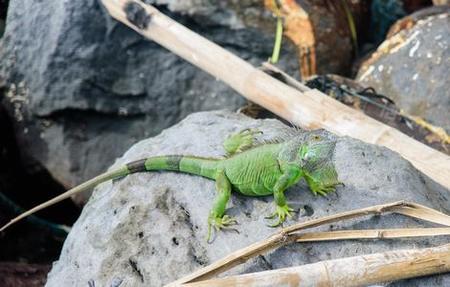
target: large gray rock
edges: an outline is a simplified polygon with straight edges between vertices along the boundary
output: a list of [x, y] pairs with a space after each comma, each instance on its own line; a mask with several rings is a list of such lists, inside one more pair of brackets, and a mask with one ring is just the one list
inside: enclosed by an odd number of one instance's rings
[[[440, 126], [450, 132], [450, 119], [449, 115], [450, 107], [450, 84], [449, 80], [450, 68], [450, 50], [449, 46], [450, 32], [450, 8], [440, 7], [441, 14], [426, 17], [414, 23], [408, 18], [403, 21], [406, 27], [414, 25], [410, 28], [404, 29], [392, 36], [382, 43], [378, 49], [363, 65], [359, 71], [357, 78], [363, 85], [374, 87], [376, 91], [391, 98], [404, 110], [410, 114], [422, 117], [428, 120], [433, 124]], [[423, 10], [420, 14], [427, 15], [427, 10]], [[438, 9], [430, 8], [432, 12]]]
[[[113, 283], [123, 282], [120, 286], [159, 286], [187, 274], [232, 252], [274, 233], [276, 229], [267, 227], [264, 217], [273, 210], [273, 197], [251, 198], [233, 195], [227, 213], [238, 218], [240, 235], [234, 232], [220, 233], [212, 244], [207, 244], [205, 240], [207, 229], [206, 219], [214, 197], [214, 182], [197, 176], [167, 172], [134, 174], [117, 181], [105, 183], [97, 188], [66, 240], [61, 256], [49, 274], [47, 286], [87, 286], [89, 281], [95, 282], [95, 286], [109, 286]], [[327, 197], [314, 197], [303, 182], [286, 193], [292, 206], [303, 211], [287, 224], [348, 210], [401, 200], [413, 201], [450, 213], [450, 193], [432, 182], [397, 154], [385, 148], [367, 144], [348, 138], [339, 138], [334, 157], [339, 178], [346, 185]], [[127, 162], [150, 156], [169, 154], [191, 154], [201, 156], [218, 157], [224, 154], [221, 144], [228, 134], [248, 127], [261, 129], [266, 139], [282, 134], [286, 127], [277, 120], [254, 120], [239, 114], [220, 111], [192, 114], [180, 123], [157, 136], [137, 143], [121, 158], [117, 160], [113, 167], [117, 167]], [[448, 242], [448, 238], [439, 237], [422, 239], [345, 241], [309, 244], [293, 244], [257, 258], [229, 272], [232, 274], [278, 268], [336, 258], [404, 248], [414, 248], [434, 246]], [[356, 229], [390, 227], [422, 226], [427, 224], [396, 215], [372, 217], [343, 224], [334, 224], [333, 229], [342, 228]], [[395, 286], [449, 286], [450, 276], [440, 275], [396, 284]]]
[[[26, 0], [22, 1], [11, 1], [8, 12], [6, 32], [0, 44], [0, 88], [8, 89], [4, 102], [15, 121], [16, 134], [25, 153], [36, 159], [58, 180], [69, 187], [102, 171], [118, 156], [139, 139], [154, 135], [193, 112], [227, 107], [238, 108], [245, 100], [225, 85], [156, 44], [146, 40], [135, 32], [112, 19], [106, 12], [98, 0], [68, 1], [52, 0], [48, 1]], [[259, 64], [271, 55], [274, 33], [275, 21], [258, 0], [231, 3], [227, 1], [178, 1], [156, 0], [147, 2], [157, 5], [163, 12], [252, 63]], [[298, 69], [296, 61], [292, 61], [297, 52], [285, 42], [282, 67], [293, 73]]]

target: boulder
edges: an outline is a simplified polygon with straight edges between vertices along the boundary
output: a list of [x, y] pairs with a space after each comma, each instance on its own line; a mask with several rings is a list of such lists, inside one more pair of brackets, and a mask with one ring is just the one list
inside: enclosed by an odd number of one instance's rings
[[[395, 101], [400, 108], [412, 115], [424, 118], [435, 125], [443, 127], [446, 131], [450, 133], [450, 118], [448, 114], [450, 107], [450, 99], [449, 95], [450, 83], [447, 78], [450, 73], [450, 51], [449, 47], [450, 29], [449, 7], [434, 7], [416, 12], [423, 16], [420, 20], [412, 14], [404, 21], [398, 22], [403, 25], [396, 25], [394, 30], [403, 28], [384, 41], [368, 60], [364, 62], [358, 73], [357, 80], [366, 86], [374, 87], [377, 92], [386, 95]], [[427, 11], [434, 12], [431, 16]]]
[[[165, 128], [177, 122], [194, 111], [239, 107], [246, 101], [227, 86], [154, 43], [145, 39], [132, 30], [112, 19], [103, 8], [99, 0], [61, 1], [24, 0], [10, 2], [5, 34], [0, 43], [0, 87], [7, 89], [7, 96], [2, 100], [15, 120], [15, 134], [24, 152], [49, 170], [52, 176], [66, 186], [70, 187], [102, 171], [131, 145], [140, 139], [155, 135]], [[241, 57], [257, 65], [266, 60], [272, 54], [275, 20], [259, 1], [229, 2], [155, 0], [146, 2], [154, 4], [165, 13]], [[281, 65], [286, 71], [295, 72], [298, 68], [296, 62], [289, 60], [296, 56], [295, 49], [285, 42]]]
[[[238, 218], [238, 232], [221, 232], [210, 245], [206, 242], [207, 218], [215, 193], [213, 181], [196, 176], [166, 172], [133, 174], [117, 181], [105, 183], [97, 187], [66, 240], [59, 260], [54, 265], [48, 276], [47, 286], [88, 286], [124, 286], [161, 286], [223, 257], [233, 251], [265, 238], [278, 230], [267, 226], [265, 218], [274, 208], [272, 196], [256, 198], [233, 194], [227, 213]], [[412, 165], [397, 154], [385, 148], [364, 143], [347, 137], [339, 138], [333, 158], [340, 179], [345, 185], [327, 197], [314, 197], [303, 182], [286, 192], [290, 205], [299, 211], [286, 225], [344, 211], [401, 200], [407, 200], [425, 205], [450, 214], [450, 193], [416, 170]], [[222, 143], [228, 134], [247, 128], [257, 128], [263, 131], [262, 139], [268, 139], [285, 134], [287, 127], [275, 119], [255, 120], [236, 113], [224, 111], [195, 113], [155, 137], [140, 141], [129, 149], [111, 168], [117, 167], [131, 161], [155, 155], [174, 154], [190, 154], [217, 158], [224, 154]], [[279, 268], [337, 258], [391, 250], [434, 246], [449, 242], [444, 236], [433, 238], [385, 240], [362, 240], [290, 245], [261, 256], [227, 272], [233, 274]], [[355, 229], [428, 226], [428, 224], [398, 215], [376, 216], [335, 224], [324, 229]], [[394, 283], [387, 286], [450, 286], [450, 275], [439, 275]]]

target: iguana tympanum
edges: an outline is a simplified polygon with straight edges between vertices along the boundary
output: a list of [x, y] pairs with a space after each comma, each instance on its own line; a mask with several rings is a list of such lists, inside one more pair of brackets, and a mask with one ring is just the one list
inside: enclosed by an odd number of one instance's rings
[[274, 213], [267, 218], [278, 218], [272, 226], [276, 226], [282, 223], [294, 210], [288, 206], [283, 192], [304, 177], [312, 192], [316, 195], [324, 195], [335, 190], [336, 185], [340, 184], [333, 163], [333, 155], [336, 142], [331, 138], [318, 131], [292, 135], [282, 141], [267, 142], [255, 144], [255, 136], [261, 132], [254, 129], [246, 129], [227, 138], [223, 144], [228, 156], [224, 158], [210, 158], [193, 156], [175, 155], [157, 156], [131, 162], [122, 167], [106, 172], [69, 190], [62, 194], [21, 214], [0, 229], [2, 231], [14, 223], [38, 211], [76, 194], [94, 187], [103, 182], [138, 172], [157, 171], [173, 171], [187, 173], [201, 176], [215, 180], [217, 193], [208, 218], [208, 240], [210, 236], [212, 227], [218, 230], [227, 228], [236, 223], [235, 219], [225, 214], [226, 206], [232, 190], [247, 196], [263, 196], [273, 194], [276, 204]]

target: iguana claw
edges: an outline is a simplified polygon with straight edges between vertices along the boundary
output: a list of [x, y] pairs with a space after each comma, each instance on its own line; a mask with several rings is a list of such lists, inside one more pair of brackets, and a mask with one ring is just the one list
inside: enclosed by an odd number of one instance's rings
[[212, 230], [213, 227], [216, 231], [220, 231], [222, 229], [233, 230], [237, 232], [239, 232], [235, 229], [229, 226], [237, 224], [237, 220], [234, 218], [227, 215], [222, 216], [224, 217], [218, 217], [210, 216], [208, 219], [208, 227], [207, 242], [211, 242], [210, 241]]
[[278, 221], [276, 223], [268, 225], [268, 226], [272, 227], [276, 227], [283, 223], [285, 221], [287, 217], [291, 218], [292, 216], [291, 212], [294, 212], [294, 209], [290, 208], [288, 205], [280, 206], [277, 205], [276, 208], [275, 212], [264, 218], [269, 219], [273, 219], [274, 217], [278, 217]]

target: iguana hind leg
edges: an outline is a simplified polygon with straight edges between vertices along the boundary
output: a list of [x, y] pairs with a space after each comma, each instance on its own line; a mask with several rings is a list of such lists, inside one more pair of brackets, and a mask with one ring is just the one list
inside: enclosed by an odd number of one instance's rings
[[235, 219], [225, 214], [226, 207], [230, 197], [231, 193], [231, 184], [226, 176], [224, 171], [220, 170], [217, 174], [216, 181], [216, 188], [217, 194], [208, 218], [208, 230], [207, 241], [210, 240], [212, 228], [215, 228], [216, 232], [222, 229], [231, 229], [230, 226], [236, 224], [237, 222]]
[[233, 155], [233, 154], [241, 152], [253, 146], [255, 140], [255, 136], [262, 133], [262, 132], [256, 129], [252, 129], [248, 128], [241, 131], [235, 134], [230, 135], [224, 142], [223, 144], [224, 148], [228, 155]]

